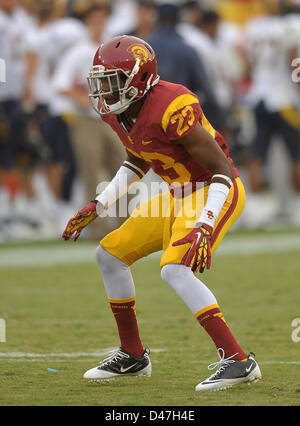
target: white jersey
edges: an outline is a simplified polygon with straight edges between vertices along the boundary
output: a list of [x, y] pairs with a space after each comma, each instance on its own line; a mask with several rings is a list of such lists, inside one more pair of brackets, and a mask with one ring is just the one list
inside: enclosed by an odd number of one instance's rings
[[21, 99], [24, 93], [25, 62], [24, 37], [33, 24], [33, 21], [24, 9], [19, 7], [14, 9], [11, 15], [0, 9], [0, 58], [5, 61], [6, 69], [6, 79], [5, 83], [0, 83], [0, 101], [9, 100], [16, 100]]
[[249, 102], [255, 107], [260, 101], [264, 101], [265, 105], [269, 111], [277, 111], [297, 105], [299, 96], [294, 83], [292, 82], [290, 64], [290, 49], [291, 47], [289, 31], [284, 17], [269, 16], [254, 19], [250, 21], [246, 29], [246, 48], [251, 66], [251, 75], [252, 81], [248, 97]]
[[37, 23], [28, 33], [25, 38], [25, 47], [26, 53], [35, 53], [37, 64], [35, 74], [32, 80], [32, 86], [31, 88], [33, 97], [36, 103], [39, 104], [47, 105], [50, 101], [52, 94], [51, 86], [50, 82], [55, 62], [56, 51], [55, 46], [51, 37], [55, 23], [49, 23], [40, 27]]
[[244, 59], [241, 55], [241, 52], [244, 47], [244, 33], [241, 27], [234, 23], [229, 21], [223, 20], [218, 26], [216, 40], [220, 60], [219, 62], [222, 66], [223, 75], [224, 75], [230, 86], [231, 90], [233, 90], [232, 86], [242, 78], [243, 78], [245, 72]]
[[77, 43], [79, 43], [86, 38], [87, 34], [86, 28], [78, 19], [67, 17], [69, 18], [58, 19], [51, 27], [48, 36], [51, 41], [51, 78], [49, 82], [51, 90], [51, 96], [48, 103], [50, 112], [53, 115], [60, 115], [66, 113], [73, 112], [73, 102], [61, 95], [53, 89], [51, 81], [62, 58], [66, 53], [70, 49]]
[[[52, 87], [54, 92], [58, 93], [71, 89], [75, 86], [84, 93], [88, 96], [89, 91], [87, 81], [88, 71], [92, 66], [95, 53], [99, 46], [91, 41], [86, 39], [72, 47], [63, 55], [54, 75], [52, 82]], [[64, 99], [68, 102], [69, 108], [68, 112], [83, 115], [87, 115], [98, 118], [97, 114], [91, 107], [85, 110], [66, 96], [60, 95], [60, 99]]]
[[289, 14], [284, 17], [286, 23], [288, 34], [288, 41], [289, 45], [292, 49], [295, 48], [298, 50], [298, 57], [300, 57], [300, 13], [298, 14]]
[[51, 40], [55, 48], [55, 54], [54, 58], [56, 64], [60, 59], [62, 54], [76, 43], [81, 41], [86, 37], [87, 31], [85, 26], [82, 22], [75, 18], [70, 17], [66, 17], [58, 20], [52, 25], [51, 36]]
[[37, 54], [37, 69], [32, 84], [32, 89], [33, 95], [37, 103], [46, 105], [52, 102], [54, 94], [51, 85], [51, 79], [61, 57], [68, 48], [85, 37], [85, 29], [81, 22], [72, 18], [65, 18], [47, 24], [43, 26], [36, 25], [28, 33], [25, 39], [25, 48], [27, 52], [33, 52]]
[[212, 89], [219, 104], [226, 108], [230, 107], [232, 102], [231, 89], [229, 88], [227, 79], [223, 71], [223, 67], [218, 45], [217, 41], [211, 38], [195, 26], [185, 23], [181, 23], [177, 25], [176, 29], [186, 43], [196, 51], [205, 69], [211, 84]]

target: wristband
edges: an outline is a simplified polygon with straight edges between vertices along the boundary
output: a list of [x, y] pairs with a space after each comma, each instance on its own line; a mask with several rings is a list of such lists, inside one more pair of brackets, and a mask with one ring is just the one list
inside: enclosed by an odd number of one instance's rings
[[214, 225], [228, 196], [230, 190], [227, 185], [219, 183], [211, 183], [208, 192], [207, 201], [197, 222], [198, 223], [204, 223], [214, 228]]
[[213, 180], [215, 178], [221, 178], [225, 180], [230, 186], [230, 188], [233, 184], [232, 180], [227, 176], [222, 174], [216, 174], [212, 176], [211, 180]]

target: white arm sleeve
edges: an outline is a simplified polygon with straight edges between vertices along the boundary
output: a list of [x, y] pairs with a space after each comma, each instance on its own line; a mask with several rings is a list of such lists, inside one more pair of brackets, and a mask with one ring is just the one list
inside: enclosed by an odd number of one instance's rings
[[198, 223], [204, 223], [214, 228], [214, 225], [228, 196], [230, 190], [227, 185], [220, 183], [211, 183], [209, 189], [208, 194], [207, 201], [197, 222]]
[[144, 176], [144, 172], [139, 168], [135, 165], [127, 161], [125, 161], [109, 184], [107, 186], [95, 199], [106, 209], [108, 208], [121, 197], [128, 192], [129, 188], [136, 183]]

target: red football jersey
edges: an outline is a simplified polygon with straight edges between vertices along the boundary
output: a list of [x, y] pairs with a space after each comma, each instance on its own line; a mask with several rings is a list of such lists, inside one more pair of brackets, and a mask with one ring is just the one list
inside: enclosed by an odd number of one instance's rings
[[212, 176], [211, 172], [197, 163], [182, 145], [174, 142], [190, 133], [195, 127], [198, 122], [209, 132], [219, 145], [232, 165], [236, 178], [238, 173], [229, 154], [229, 149], [222, 135], [213, 128], [204, 115], [196, 95], [185, 87], [164, 81], [160, 81], [149, 93], [130, 132], [127, 132], [119, 122], [116, 115], [112, 114], [102, 116], [103, 120], [108, 123], [117, 134], [128, 151], [137, 157], [144, 159], [157, 174], [169, 184], [178, 183], [182, 185], [189, 182], [210, 182]]

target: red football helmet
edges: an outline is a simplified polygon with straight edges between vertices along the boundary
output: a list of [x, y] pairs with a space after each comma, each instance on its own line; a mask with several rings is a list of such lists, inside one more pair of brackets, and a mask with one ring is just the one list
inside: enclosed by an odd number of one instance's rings
[[90, 71], [88, 77], [90, 92], [89, 96], [93, 107], [100, 115], [111, 114], [119, 114], [125, 111], [131, 103], [143, 97], [149, 90], [153, 86], [158, 83], [160, 77], [157, 73], [157, 63], [155, 53], [151, 46], [142, 39], [132, 36], [123, 35], [114, 38], [102, 44], [98, 49], [94, 57], [93, 66]]

